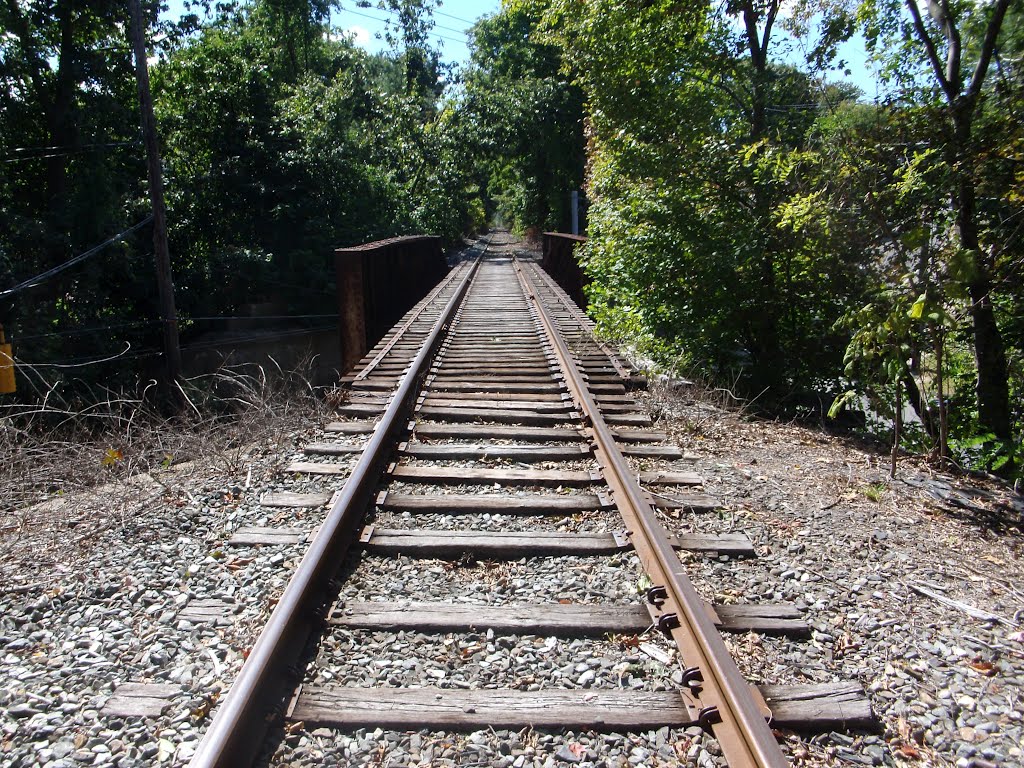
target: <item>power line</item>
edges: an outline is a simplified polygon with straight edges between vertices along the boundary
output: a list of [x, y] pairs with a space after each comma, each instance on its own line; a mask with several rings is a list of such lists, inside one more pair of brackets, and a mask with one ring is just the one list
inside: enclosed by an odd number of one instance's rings
[[312, 319], [335, 318], [339, 317], [337, 313], [330, 314], [281, 315], [255, 316], [221, 316], [193, 317], [185, 316], [180, 319], [184, 322], [191, 321], [216, 321], [239, 320], [276, 320], [299, 319]]
[[264, 341], [270, 339], [276, 339], [307, 335], [325, 331], [337, 331], [336, 325], [329, 325], [275, 332], [257, 333], [244, 336], [214, 339], [182, 346], [182, 351], [186, 351], [222, 347], [229, 347], [233, 345]]
[[[120, 323], [110, 326], [93, 326], [89, 328], [78, 328], [68, 331], [53, 331], [43, 334], [32, 334], [28, 336], [23, 336], [14, 331], [10, 331], [10, 336], [19, 342], [32, 341], [39, 339], [51, 339], [57, 337], [80, 336], [108, 331], [119, 331], [129, 328], [140, 328], [160, 325], [160, 321], [137, 321], [133, 323]], [[283, 319], [321, 319], [337, 317], [337, 311], [333, 314], [270, 314], [253, 316], [244, 314], [232, 315], [224, 315], [217, 317], [192, 317], [184, 316], [178, 318], [181, 323], [208, 323], [214, 321], [232, 321], [232, 319], [243, 319], [243, 321], [283, 321]]]
[[99, 148], [127, 146], [134, 145], [138, 145], [139, 141], [124, 141], [120, 142], [95, 142], [77, 145], [37, 146], [15, 147], [9, 149], [8, 151], [14, 153], [45, 152], [64, 150], [81, 150]]
[[463, 22], [472, 25], [476, 23], [476, 22], [449, 14], [438, 10], [432, 11], [433, 15], [443, 16], [454, 20]]
[[92, 248], [47, 271], [20, 283], [0, 293], [0, 298], [4, 298], [36, 285], [41, 282], [65, 270], [97, 253], [106, 247], [121, 240], [152, 221], [154, 216], [151, 214], [128, 229], [112, 237]]
[[31, 147], [13, 148], [9, 151], [14, 154], [0, 158], [0, 163], [7, 164], [27, 162], [37, 160], [68, 156], [89, 152], [98, 152], [105, 149], [129, 146], [139, 146], [139, 142], [116, 142], [114, 143], [101, 143], [84, 145], [77, 147], [68, 146], [42, 147]]
[[[336, 326], [331, 325], [277, 332], [256, 334], [238, 337], [215, 339], [183, 346], [181, 351], [189, 351], [230, 347], [234, 345], [307, 335], [327, 331], [337, 331]], [[47, 367], [58, 368], [74, 368], [115, 361], [124, 361], [164, 355], [161, 350], [146, 350], [130, 353], [131, 343], [124, 340], [125, 349], [120, 352], [97, 358], [83, 357], [71, 358], [51, 363], [28, 363], [17, 356], [13, 357], [15, 364], [29, 368]]]
[[[127, 354], [131, 347], [129, 342], [125, 342], [125, 349], [118, 353], [100, 358], [91, 359], [87, 358], [75, 358], [55, 363], [28, 363], [15, 356], [13, 361], [21, 367], [34, 368], [44, 367], [51, 368], [71, 368], [84, 367], [95, 364], [112, 361], [118, 359], [132, 359]], [[139, 356], [143, 353], [136, 353], [135, 356]]]
[[[365, 18], [381, 22], [387, 23], [389, 20], [350, 10], [344, 10], [343, 13], [348, 13]], [[461, 44], [468, 42], [464, 39], [460, 40], [443, 35], [433, 33], [429, 36]]]
[[87, 328], [36, 334], [25, 336], [17, 335], [13, 332], [9, 333], [15, 341], [20, 342], [44, 338], [76, 336], [105, 331], [140, 327], [158, 324], [161, 321], [155, 320], [139, 321], [102, 326], [96, 326]]
[[[442, 29], [464, 35], [467, 34], [465, 29], [457, 29], [432, 22], [432, 28]], [[388, 8], [378, 8], [375, 10], [379, 10], [392, 16], [398, 15], [398, 11]], [[473, 22], [446, 14], [442, 14], [439, 12], [431, 12], [432, 15], [441, 15], [448, 16], [459, 21], [463, 21], [469, 24], [473, 24]], [[354, 13], [359, 13], [356, 11], [348, 11]], [[377, 17], [368, 16], [368, 18], [375, 18]], [[384, 19], [378, 19], [378, 21], [384, 21]]]

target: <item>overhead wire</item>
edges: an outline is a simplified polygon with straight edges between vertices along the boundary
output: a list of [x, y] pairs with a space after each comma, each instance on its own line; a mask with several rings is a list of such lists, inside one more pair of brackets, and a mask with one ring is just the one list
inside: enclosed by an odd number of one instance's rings
[[458, 21], [466, 23], [472, 25], [476, 23], [476, 22], [460, 17], [437, 10], [432, 10], [433, 15], [443, 16]]
[[44, 159], [55, 157], [68, 156], [85, 152], [96, 152], [104, 149], [131, 146], [141, 146], [141, 142], [135, 141], [92, 143], [75, 146], [70, 145], [39, 147], [15, 147], [8, 150], [10, 154], [4, 157], [0, 158], [0, 162], [5, 163], [27, 162], [31, 160]]
[[[194, 351], [262, 341], [308, 335], [325, 331], [337, 331], [336, 326], [330, 325], [268, 333], [257, 333], [239, 337], [214, 339], [181, 346], [181, 352]], [[161, 356], [165, 353], [160, 350], [145, 350], [129, 353], [131, 342], [123, 341], [125, 349], [118, 353], [97, 358], [84, 357], [70, 358], [56, 362], [38, 363], [29, 363], [17, 356], [13, 357], [15, 363], [21, 366], [31, 367], [75, 368], [119, 360], [132, 360], [147, 357]]]
[[16, 331], [9, 331], [8, 334], [18, 342], [22, 342], [44, 338], [63, 337], [82, 335], [104, 331], [115, 330], [140, 327], [159, 324], [163, 321], [157, 320], [148, 320], [123, 323], [62, 331], [57, 331], [24, 336], [18, 335]]
[[[467, 34], [465, 29], [458, 29], [434, 23], [433, 21], [432, 28], [441, 29], [464, 35]], [[399, 15], [397, 11], [389, 8], [375, 8], [391, 16]], [[430, 15], [444, 15], [469, 24], [474, 24], [472, 22], [435, 11]], [[357, 11], [350, 10], [347, 12], [358, 13]], [[386, 20], [377, 18], [378, 21], [386, 21]], [[344, 12], [348, 9], [340, 9]], [[369, 18], [375, 18], [377, 17], [367, 16]]]
[[6, 297], [35, 286], [49, 278], [94, 255], [108, 246], [123, 239], [152, 221], [154, 217], [150, 214], [128, 229], [108, 239], [84, 252], [44, 272], [1, 292], [0, 298]]
[[[343, 11], [343, 13], [348, 13], [365, 18], [381, 22], [387, 23], [389, 20], [374, 16], [347, 9]], [[436, 38], [462, 44], [468, 42], [464, 39], [457, 39], [435, 33], [430, 33], [430, 36]]]
[[190, 351], [194, 350], [229, 346], [233, 344], [240, 344], [263, 341], [269, 339], [287, 338], [296, 336], [309, 335], [323, 331], [337, 331], [336, 325], [330, 325], [268, 333], [259, 333], [231, 338], [222, 338], [185, 345], [181, 347], [181, 351]]
[[277, 320], [300, 319], [314, 319], [337, 318], [339, 313], [331, 313], [329, 314], [280, 315], [254, 316], [227, 316], [187, 317], [179, 318], [183, 321], [216, 321], [239, 320]]

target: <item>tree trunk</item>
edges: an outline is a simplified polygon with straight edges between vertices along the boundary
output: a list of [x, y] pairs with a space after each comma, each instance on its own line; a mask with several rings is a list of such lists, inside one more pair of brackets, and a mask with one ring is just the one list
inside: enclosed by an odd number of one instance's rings
[[954, 127], [955, 168], [959, 177], [954, 201], [960, 247], [972, 256], [972, 273], [968, 281], [974, 337], [974, 350], [977, 369], [976, 389], [979, 418], [982, 428], [991, 433], [999, 440], [1011, 440], [1011, 416], [1008, 383], [1008, 369], [1004, 344], [996, 321], [991, 298], [991, 265], [981, 250], [976, 217], [976, 195], [973, 174], [973, 159], [970, 152], [971, 116], [974, 104], [957, 104], [951, 108]]
[[[785, 363], [779, 338], [779, 301], [776, 277], [776, 245], [771, 222], [772, 191], [762, 186], [755, 178], [753, 170], [757, 163], [758, 150], [751, 161], [749, 181], [754, 198], [755, 215], [755, 230], [758, 234], [759, 286], [752, 286], [751, 295], [756, 298], [757, 304], [752, 322], [754, 367], [751, 383], [755, 396], [767, 392], [767, 399], [780, 397]], [[767, 66], [766, 45], [759, 32], [760, 10], [755, 10], [752, 3], [746, 3], [743, 14], [752, 71], [750, 98], [750, 141], [755, 144], [763, 139], [767, 132]], [[770, 28], [766, 28], [764, 36], [770, 35]]]
[[[50, 146], [57, 148], [46, 161], [46, 189], [51, 231], [66, 234], [69, 230], [67, 190], [67, 157], [76, 142], [76, 131], [72, 114], [75, 91], [75, 62], [73, 17], [69, 2], [59, 3], [56, 9], [60, 39], [58, 51], [56, 76], [51, 98], [44, 101]], [[67, 256], [65, 243], [55, 241], [49, 255], [52, 267], [64, 260]]]
[[897, 380], [895, 386], [895, 403], [894, 416], [893, 443], [891, 451], [891, 455], [890, 478], [896, 478], [897, 462], [901, 437], [902, 413], [903, 402], [901, 381]]
[[936, 381], [939, 422], [939, 436], [938, 443], [939, 465], [943, 469], [947, 468], [948, 446], [948, 417], [947, 406], [944, 394], [945, 379], [944, 374], [944, 331], [940, 328], [933, 330], [935, 341], [934, 353], [936, 358]]
[[905, 368], [900, 380], [906, 394], [906, 398], [917, 414], [927, 434], [933, 441], [938, 440], [939, 434], [936, 414], [928, 407], [927, 402], [923, 399], [919, 388], [910, 371]]

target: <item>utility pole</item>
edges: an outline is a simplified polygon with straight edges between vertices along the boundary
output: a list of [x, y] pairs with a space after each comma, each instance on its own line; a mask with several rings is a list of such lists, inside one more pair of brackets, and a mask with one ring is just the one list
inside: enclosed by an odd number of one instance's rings
[[177, 409], [184, 405], [178, 383], [181, 376], [181, 357], [170, 260], [167, 237], [165, 208], [160, 158], [155, 121], [150, 90], [144, 25], [140, 0], [129, 0], [131, 20], [130, 30], [135, 58], [140, 107], [142, 132], [147, 154], [149, 186], [153, 215], [153, 231], [154, 255], [159, 293], [159, 308], [162, 328], [166, 379], [165, 386], [170, 401]]

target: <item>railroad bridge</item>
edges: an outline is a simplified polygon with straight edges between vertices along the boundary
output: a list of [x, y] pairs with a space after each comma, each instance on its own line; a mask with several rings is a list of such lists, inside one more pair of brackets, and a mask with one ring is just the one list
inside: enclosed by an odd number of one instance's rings
[[[686, 455], [655, 426], [637, 398], [645, 378], [595, 336], [592, 323], [553, 278], [512, 239], [499, 233], [469, 249], [449, 272], [438, 266], [435, 242], [389, 242], [389, 271], [402, 267], [399, 247], [426, 247], [431, 255], [399, 285], [408, 301], [415, 284], [434, 284], [402, 317], [388, 317], [375, 281], [385, 273], [365, 259], [372, 248], [346, 249], [339, 254], [339, 294], [351, 305], [343, 338], [351, 368], [336, 416], [285, 470], [290, 487], [261, 498], [264, 509], [298, 513], [287, 525], [238, 528], [227, 546], [262, 553], [280, 546], [302, 546], [302, 556], [191, 760], [194, 767], [239, 766], [261, 759], [288, 764], [281, 737], [297, 728], [339, 738], [360, 728], [445, 731], [591, 730], [599, 733], [669, 728], [678, 746], [690, 729], [713, 736], [730, 767], [786, 765], [773, 729], [842, 730], [872, 728], [871, 708], [859, 683], [755, 685], [746, 680], [724, 637], [735, 632], [806, 637], [809, 628], [792, 604], [711, 604], [688, 577], [685, 561], [694, 558], [755, 558], [754, 544], [742, 533], [707, 534], [679, 529], [674, 513], [711, 513], [716, 508]], [[422, 680], [404, 677], [400, 661], [365, 657], [363, 641], [375, 633], [420, 638], [448, 662]], [[136, 715], [163, 695], [150, 685], [129, 683], [107, 701], [107, 715]], [[346, 684], [339, 669], [352, 669], [346, 652], [393, 670], [386, 685]], [[183, 618], [212, 621], [230, 608], [215, 599], [185, 605]], [[544, 660], [562, 642], [580, 652], [567, 666]], [[397, 582], [394, 575], [427, 564], [416, 587]], [[484, 669], [480, 681], [465, 677], [463, 663]], [[448, 586], [448, 598], [435, 598], [438, 583]], [[369, 347], [385, 317], [390, 327]], [[534, 660], [516, 674], [514, 659]], [[564, 754], [575, 763], [583, 753]]]

